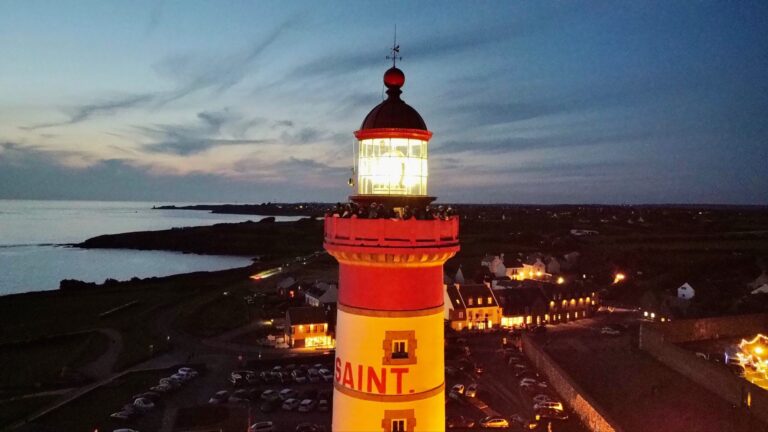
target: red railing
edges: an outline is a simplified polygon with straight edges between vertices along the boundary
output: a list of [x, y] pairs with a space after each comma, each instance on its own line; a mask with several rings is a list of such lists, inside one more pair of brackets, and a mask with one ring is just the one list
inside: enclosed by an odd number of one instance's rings
[[326, 216], [324, 236], [326, 243], [335, 245], [377, 247], [429, 247], [452, 246], [458, 245], [459, 217], [454, 217], [444, 220], [428, 220], [372, 219], [345, 218]]

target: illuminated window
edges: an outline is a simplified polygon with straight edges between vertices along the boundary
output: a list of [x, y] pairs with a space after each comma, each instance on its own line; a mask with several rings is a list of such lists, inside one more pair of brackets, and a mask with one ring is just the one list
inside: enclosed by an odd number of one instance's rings
[[488, 296], [490, 297], [487, 297], [487, 304], [491, 305], [492, 303], [492, 297]]
[[468, 298], [468, 304], [469, 306], [473, 306], [473, 300], [472, 298]]
[[458, 314], [458, 318], [460, 319], [464, 319], [464, 313], [463, 311], [459, 311]]
[[483, 303], [483, 299], [482, 297], [478, 297], [478, 305], [482, 305]]
[[384, 355], [382, 362], [385, 365], [397, 365], [416, 364], [417, 359], [415, 353], [417, 346], [417, 342], [415, 336], [415, 331], [410, 330], [408, 331], [385, 331], [385, 338], [382, 344]]
[[426, 195], [428, 170], [427, 159], [427, 141], [402, 138], [377, 138], [360, 140], [359, 144], [358, 171], [358, 193], [363, 194], [386, 195]]

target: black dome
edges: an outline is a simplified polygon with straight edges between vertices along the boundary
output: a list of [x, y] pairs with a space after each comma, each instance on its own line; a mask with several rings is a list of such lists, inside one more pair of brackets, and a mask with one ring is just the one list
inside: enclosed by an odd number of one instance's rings
[[361, 126], [360, 130], [386, 128], [397, 128], [427, 130], [425, 122], [416, 110], [404, 102], [400, 97], [401, 92], [400, 87], [404, 84], [405, 78], [404, 74], [398, 69], [394, 67], [386, 72], [384, 76], [384, 83], [388, 88], [387, 92], [388, 98], [371, 110], [364, 120]]
[[370, 129], [387, 128], [401, 128], [427, 130], [427, 126], [418, 112], [398, 97], [396, 99], [391, 96], [371, 110], [362, 123], [360, 130]]

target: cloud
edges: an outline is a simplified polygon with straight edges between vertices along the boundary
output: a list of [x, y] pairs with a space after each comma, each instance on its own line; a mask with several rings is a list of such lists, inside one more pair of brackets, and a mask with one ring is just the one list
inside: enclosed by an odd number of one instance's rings
[[297, 20], [293, 18], [282, 23], [261, 39], [240, 52], [216, 58], [193, 58], [189, 56], [170, 56], [156, 66], [156, 70], [178, 80], [176, 89], [168, 91], [122, 96], [80, 106], [67, 111], [69, 118], [63, 121], [43, 123], [21, 127], [24, 131], [76, 124], [96, 116], [115, 114], [123, 110], [145, 106], [160, 106], [183, 98], [193, 93], [205, 90], [211, 91], [215, 94], [220, 94], [241, 82], [250, 71], [252, 66], [283, 33], [295, 26]]
[[[233, 138], [227, 137], [234, 135], [241, 136], [250, 126], [254, 124], [254, 120], [243, 120], [241, 116], [228, 109], [217, 111], [207, 111], [199, 112], [194, 123], [187, 125], [156, 125], [149, 127], [135, 127], [142, 133], [153, 141], [143, 146], [146, 151], [157, 153], [165, 153], [179, 155], [191, 155], [217, 146], [230, 145], [261, 144], [272, 142], [272, 139], [259, 139]], [[255, 123], [261, 123], [263, 119], [257, 119]], [[235, 134], [229, 133], [229, 129], [233, 130]]]
[[44, 123], [28, 126], [22, 126], [21, 129], [26, 130], [34, 130], [74, 124], [87, 120], [96, 115], [113, 114], [118, 111], [144, 105], [154, 100], [156, 96], [151, 94], [139, 94], [113, 98], [96, 103], [89, 104], [74, 108], [69, 115], [69, 119], [63, 121]]

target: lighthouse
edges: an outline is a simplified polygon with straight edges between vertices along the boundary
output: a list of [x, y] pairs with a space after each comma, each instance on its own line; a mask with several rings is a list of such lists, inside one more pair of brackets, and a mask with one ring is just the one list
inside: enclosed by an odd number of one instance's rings
[[[403, 101], [401, 97], [406, 75], [394, 65], [383, 74], [388, 98], [371, 110], [355, 133], [357, 144], [356, 194], [349, 197], [360, 209], [359, 215], [344, 217], [338, 214], [326, 216], [324, 223], [324, 247], [339, 263], [339, 278], [332, 428], [336, 432], [382, 431], [389, 432], [440, 431], [445, 429], [444, 339], [443, 304], [443, 264], [459, 250], [458, 218], [454, 216], [433, 217], [426, 209], [435, 197], [428, 196], [428, 145], [432, 134], [417, 111]], [[367, 214], [370, 208], [380, 209]]]

